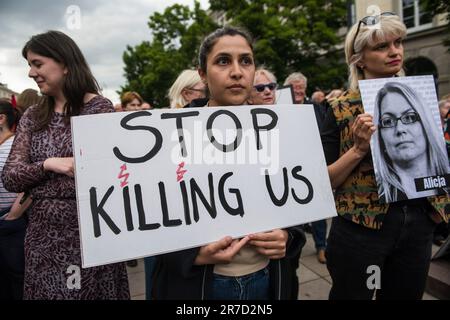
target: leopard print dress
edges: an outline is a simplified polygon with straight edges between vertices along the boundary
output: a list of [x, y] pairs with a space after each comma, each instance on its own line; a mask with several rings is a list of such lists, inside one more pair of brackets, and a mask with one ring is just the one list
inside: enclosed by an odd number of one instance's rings
[[[65, 175], [43, 171], [43, 163], [48, 157], [73, 157], [70, 123], [66, 124], [62, 115], [54, 112], [48, 126], [43, 130], [37, 132], [33, 130], [37, 105], [27, 109], [20, 122], [11, 152], [3, 171], [2, 178], [7, 189], [16, 192], [29, 191], [33, 200], [29, 215], [29, 221], [25, 241], [25, 264], [24, 299], [129, 299], [129, 289], [125, 264], [113, 264], [85, 269], [81, 269], [81, 255], [74, 179]], [[82, 114], [114, 112], [112, 103], [104, 97], [96, 96], [85, 104]], [[79, 269], [81, 277], [77, 281], [76, 274]]]

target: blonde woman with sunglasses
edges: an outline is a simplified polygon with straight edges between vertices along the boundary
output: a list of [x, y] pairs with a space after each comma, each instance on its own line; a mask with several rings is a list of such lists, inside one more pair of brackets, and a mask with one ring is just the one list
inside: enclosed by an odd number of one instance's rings
[[269, 71], [265, 69], [261, 68], [255, 71], [254, 85], [251, 93], [251, 97], [249, 100], [249, 104], [256, 105], [272, 105], [276, 103], [276, 97], [277, 81], [275, 76]]

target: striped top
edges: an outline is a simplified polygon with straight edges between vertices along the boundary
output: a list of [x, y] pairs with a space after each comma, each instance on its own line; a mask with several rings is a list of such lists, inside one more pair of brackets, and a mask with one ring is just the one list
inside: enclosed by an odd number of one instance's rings
[[[0, 179], [0, 211], [10, 208], [14, 202], [18, 194], [11, 192], [7, 191], [4, 187], [2, 179]], [[12, 136], [9, 138], [0, 145], [0, 175], [2, 171], [8, 157], [14, 140], [14, 136]]]

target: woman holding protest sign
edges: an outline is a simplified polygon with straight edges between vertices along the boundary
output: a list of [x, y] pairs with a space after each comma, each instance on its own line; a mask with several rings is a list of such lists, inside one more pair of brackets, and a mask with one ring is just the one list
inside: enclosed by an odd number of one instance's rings
[[370, 150], [370, 138], [379, 128], [370, 115], [364, 112], [357, 80], [393, 77], [401, 74], [403, 62], [403, 51], [402, 40], [406, 35], [406, 27], [397, 15], [386, 12], [376, 16], [365, 17], [352, 27], [347, 36], [345, 43], [346, 57], [350, 73], [349, 81], [350, 89], [334, 101], [327, 115], [322, 131], [322, 138], [332, 187], [336, 189], [336, 204], [339, 215], [333, 221], [328, 240], [327, 255], [327, 266], [333, 281], [329, 299], [372, 299], [375, 290], [378, 299], [422, 299], [431, 255], [431, 241], [435, 223], [443, 220], [448, 221], [445, 209], [449, 202], [448, 196], [433, 197], [401, 201], [387, 205], [380, 203]]
[[[284, 230], [279, 229], [264, 233], [248, 235], [241, 239], [223, 238], [216, 242], [201, 247], [158, 256], [154, 285], [153, 296], [157, 299], [222, 299], [226, 300], [271, 299], [287, 299], [292, 297], [293, 288], [296, 284], [292, 282], [292, 268], [287, 257], [297, 255], [305, 241], [302, 231], [296, 228]], [[224, 27], [207, 36], [200, 47], [199, 60], [199, 74], [209, 90], [209, 100], [206, 106], [237, 106], [246, 104], [253, 88], [255, 69], [251, 37], [245, 32], [234, 27]]]
[[29, 223], [25, 240], [25, 264], [24, 299], [129, 299], [129, 294], [126, 267], [122, 264], [115, 264], [99, 267], [82, 269], [74, 176], [74, 168], [70, 121], [72, 116], [109, 112], [115, 111], [111, 102], [98, 94], [99, 88], [79, 48], [71, 38], [61, 32], [50, 31], [32, 37], [25, 45], [21, 53], [30, 66], [29, 76], [35, 80], [44, 98], [38, 104], [27, 109], [19, 124], [9, 158], [3, 170], [2, 177], [5, 186], [9, 191], [29, 193], [32, 197], [32, 204], [30, 208]]

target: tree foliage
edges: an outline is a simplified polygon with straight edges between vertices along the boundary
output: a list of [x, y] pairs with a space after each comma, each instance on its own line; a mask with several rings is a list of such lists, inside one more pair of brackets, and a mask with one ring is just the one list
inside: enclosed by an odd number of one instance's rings
[[281, 84], [291, 72], [300, 71], [308, 77], [308, 88], [310, 93], [316, 88], [329, 89], [339, 87], [345, 83], [347, 76], [343, 50], [337, 48], [343, 42], [343, 37], [337, 34], [339, 29], [346, 26], [347, 8], [347, 0], [336, 0], [332, 1], [324, 0], [255, 0], [251, 1], [231, 0], [210, 0], [211, 10], [220, 10], [226, 13], [226, 17], [235, 25], [244, 26], [255, 37], [255, 55], [258, 64], [265, 66], [274, 72]]
[[[230, 24], [245, 27], [255, 38], [255, 56], [258, 65], [263, 65], [275, 73], [281, 84], [291, 72], [300, 71], [308, 77], [309, 94], [316, 88], [329, 89], [340, 87], [345, 83], [347, 76], [343, 50], [338, 48], [344, 37], [338, 35], [338, 30], [346, 25], [346, 0], [246, 0], [210, 0], [211, 10], [225, 13]], [[163, 13], [154, 13], [149, 19], [149, 25], [153, 38], [134, 47], [129, 46], [123, 56], [127, 83], [122, 87], [122, 91], [131, 90], [139, 92], [144, 99], [159, 107], [168, 106], [167, 91], [182, 69], [195, 67], [198, 50], [203, 37], [218, 27], [208, 14], [195, 1], [193, 11], [187, 6], [176, 4], [165, 9]]]
[[134, 47], [128, 46], [123, 56], [125, 76], [127, 81], [119, 93], [130, 90], [140, 93], [144, 99], [157, 107], [165, 107], [169, 105], [167, 91], [183, 69], [196, 67], [196, 59], [199, 46], [204, 36], [218, 27], [196, 1], [192, 10], [187, 6], [176, 4], [169, 7], [162, 13], [154, 13], [149, 19], [148, 25], [154, 38], [150, 41], [145, 41]]

